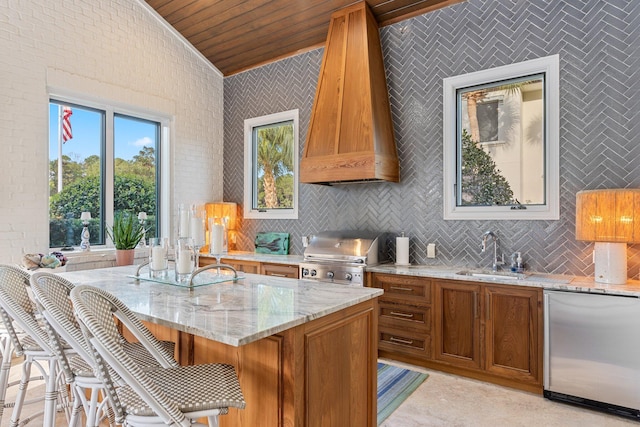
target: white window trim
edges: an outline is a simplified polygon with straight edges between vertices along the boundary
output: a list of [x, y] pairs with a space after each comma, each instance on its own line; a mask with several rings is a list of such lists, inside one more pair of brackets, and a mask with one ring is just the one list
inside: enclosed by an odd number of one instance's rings
[[[244, 120], [244, 137], [245, 141], [244, 152], [244, 218], [253, 219], [298, 219], [298, 202], [299, 174], [298, 170], [299, 136], [299, 109], [286, 111]], [[293, 209], [282, 209], [261, 211], [252, 208], [253, 176], [253, 145], [252, 136], [254, 127], [267, 125], [284, 121], [293, 121], [294, 131], [294, 164], [293, 168], [294, 174], [293, 205]]]
[[[160, 123], [160, 133], [161, 137], [160, 146], [161, 153], [160, 166], [161, 179], [160, 183], [161, 189], [158, 202], [159, 211], [161, 215], [160, 230], [161, 236], [170, 236], [170, 178], [171, 172], [170, 151], [170, 139], [172, 118], [167, 114], [150, 110], [146, 108], [133, 106], [110, 100], [82, 96], [75, 93], [71, 93], [64, 90], [49, 88], [48, 99], [80, 105], [105, 111], [105, 138], [109, 141], [113, 141], [113, 121], [114, 113], [131, 116]], [[105, 187], [106, 192], [104, 204], [105, 224], [112, 225], [114, 216], [113, 181], [107, 180]], [[114, 170], [113, 148], [113, 144], [106, 144], [105, 163], [105, 169]], [[105, 235], [106, 245], [92, 245], [92, 248], [114, 248], [113, 242]]]
[[[443, 196], [444, 220], [559, 220], [559, 55], [545, 57], [462, 75], [443, 79]], [[527, 205], [525, 209], [511, 209], [511, 206], [456, 206], [457, 119], [456, 90], [460, 88], [484, 84], [542, 72], [545, 72], [545, 88], [547, 125], [545, 129], [545, 175], [546, 205]]]

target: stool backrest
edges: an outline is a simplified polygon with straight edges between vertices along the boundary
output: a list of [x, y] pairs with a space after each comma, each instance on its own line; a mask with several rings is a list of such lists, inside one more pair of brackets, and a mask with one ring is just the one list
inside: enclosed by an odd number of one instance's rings
[[159, 416], [168, 424], [189, 425], [189, 421], [176, 405], [145, 372], [124, 350], [118, 336], [114, 335], [111, 330], [116, 318], [126, 326], [129, 330], [159, 362], [164, 367], [174, 367], [179, 365], [174, 359], [168, 358], [157, 340], [140, 321], [121, 301], [111, 294], [101, 289], [86, 285], [79, 285], [72, 290], [70, 295], [76, 316], [87, 341], [91, 346], [94, 360], [98, 375], [103, 382], [113, 404], [117, 422], [123, 422], [125, 414], [120, 401], [115, 391], [115, 386], [109, 369], [114, 370], [131, 389]]
[[40, 321], [36, 306], [29, 294], [30, 282], [30, 274], [21, 268], [13, 265], [0, 265], [0, 315], [13, 343], [17, 355], [23, 355], [24, 345], [14, 325], [31, 338], [42, 350], [53, 352], [46, 331]]
[[92, 364], [91, 350], [76, 319], [69, 295], [74, 287], [73, 283], [56, 274], [45, 272], [37, 272], [31, 275], [30, 281], [36, 304], [47, 322], [45, 328], [48, 334], [51, 344], [59, 359], [61, 367], [68, 382], [72, 382], [74, 376], [63, 348], [61, 339], [72, 347], [74, 351], [88, 363]]

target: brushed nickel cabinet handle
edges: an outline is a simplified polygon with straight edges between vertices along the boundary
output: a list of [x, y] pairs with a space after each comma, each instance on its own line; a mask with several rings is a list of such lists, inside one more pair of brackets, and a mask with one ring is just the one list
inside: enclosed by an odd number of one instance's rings
[[407, 340], [401, 339], [394, 337], [390, 337], [389, 341], [396, 343], [408, 345], [412, 345], [413, 344], [413, 340]]
[[392, 290], [396, 290], [403, 291], [413, 292], [413, 290], [412, 288], [408, 288], [393, 286], [392, 286], [388, 289]]
[[413, 318], [414, 316], [414, 314], [404, 313], [400, 312], [396, 312], [392, 311], [391, 313], [390, 311], [390, 315], [395, 316], [406, 318]]
[[268, 273], [269, 276], [280, 277], [287, 277], [287, 275], [286, 274], [274, 273]]

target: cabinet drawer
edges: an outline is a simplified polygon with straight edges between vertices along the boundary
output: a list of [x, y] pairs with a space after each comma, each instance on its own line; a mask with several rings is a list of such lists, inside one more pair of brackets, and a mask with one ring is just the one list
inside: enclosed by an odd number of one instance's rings
[[407, 328], [424, 332], [429, 333], [431, 329], [431, 307], [412, 306], [408, 305], [391, 303], [381, 298], [378, 305], [379, 315], [379, 325], [397, 328], [403, 330]]
[[407, 331], [400, 331], [393, 329], [379, 326], [379, 337], [378, 346], [379, 350], [383, 350], [391, 352], [408, 354], [418, 356], [425, 358], [430, 358], [431, 354], [431, 338], [428, 334], [415, 333]]
[[297, 265], [275, 264], [263, 263], [261, 266], [261, 274], [271, 276], [292, 278], [297, 279], [299, 276], [299, 269]]
[[383, 289], [385, 293], [384, 295], [385, 299], [393, 299], [410, 303], [431, 303], [431, 280], [426, 278], [398, 275], [374, 274], [372, 286]]
[[260, 262], [238, 260], [221, 258], [221, 263], [226, 264], [231, 266], [238, 271], [253, 274], [260, 274]]

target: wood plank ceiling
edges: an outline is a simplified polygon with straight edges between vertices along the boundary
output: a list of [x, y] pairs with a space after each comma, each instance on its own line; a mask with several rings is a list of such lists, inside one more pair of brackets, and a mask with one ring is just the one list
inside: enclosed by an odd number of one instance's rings
[[[354, 0], [144, 0], [226, 76], [232, 75], [261, 65], [322, 46], [326, 40], [331, 12], [353, 3]], [[465, 0], [367, 0], [380, 26], [388, 25]]]

